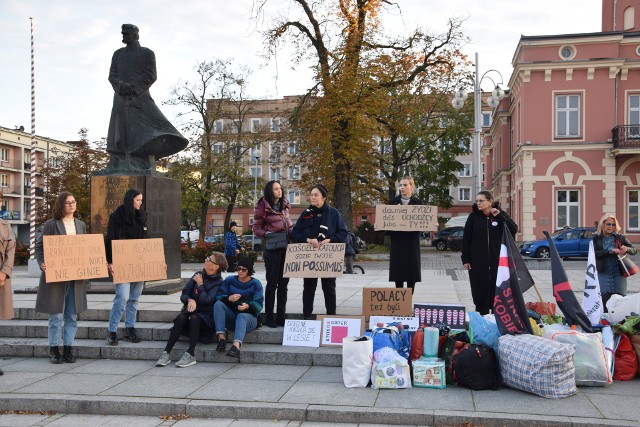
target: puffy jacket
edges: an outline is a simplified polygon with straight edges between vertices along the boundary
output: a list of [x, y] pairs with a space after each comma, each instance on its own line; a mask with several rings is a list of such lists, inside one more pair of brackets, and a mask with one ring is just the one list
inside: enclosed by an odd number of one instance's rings
[[282, 198], [282, 207], [281, 211], [276, 211], [263, 195], [256, 204], [254, 212], [254, 217], [253, 230], [256, 236], [263, 238], [266, 233], [286, 231], [290, 236], [293, 228], [293, 225], [289, 215], [290, 203], [284, 198]]

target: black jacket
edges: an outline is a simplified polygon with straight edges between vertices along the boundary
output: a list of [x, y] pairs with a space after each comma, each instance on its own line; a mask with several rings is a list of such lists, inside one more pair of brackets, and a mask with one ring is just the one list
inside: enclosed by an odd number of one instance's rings
[[216, 301], [217, 294], [223, 281], [221, 274], [209, 275], [203, 270], [198, 274], [202, 274], [203, 284], [198, 286], [192, 276], [183, 289], [180, 299], [183, 304], [187, 303], [189, 299], [194, 299], [196, 303], [196, 309], [195, 311], [208, 326], [213, 329], [213, 307]]
[[106, 237], [105, 242], [105, 249], [108, 264], [112, 262], [112, 253], [111, 240], [136, 239], [140, 239], [147, 238], [147, 229], [146, 225], [147, 217], [147, 213], [141, 209], [137, 210], [133, 210], [133, 217], [126, 215], [125, 205], [120, 205], [109, 217]]
[[[605, 269], [605, 261], [609, 256], [613, 257], [617, 256], [612, 253], [604, 249], [603, 242], [603, 235], [599, 234], [594, 234], [593, 239], [594, 247], [594, 251], [596, 259], [596, 268], [598, 272], [603, 272]], [[618, 243], [625, 246], [628, 248], [627, 252], [629, 255], [633, 255], [637, 253], [637, 250], [633, 246], [627, 239], [623, 234], [613, 234], [617, 241], [615, 246], [619, 246], [616, 244]]]
[[[394, 282], [421, 282], [420, 231], [386, 231], [390, 238], [390, 253], [389, 276], [389, 281]], [[423, 205], [422, 201], [412, 195], [407, 205]], [[401, 196], [398, 196], [388, 201], [388, 205], [401, 205]]]
[[306, 243], [308, 238], [321, 240], [330, 239], [332, 243], [345, 243], [347, 239], [347, 230], [339, 211], [325, 202], [321, 208], [316, 208], [311, 206], [301, 213], [293, 229], [293, 239], [295, 243]]

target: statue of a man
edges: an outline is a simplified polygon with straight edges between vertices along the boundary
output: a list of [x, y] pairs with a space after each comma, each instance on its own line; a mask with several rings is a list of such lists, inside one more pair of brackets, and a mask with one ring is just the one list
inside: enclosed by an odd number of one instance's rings
[[114, 90], [114, 98], [107, 139], [107, 151], [110, 155], [109, 163], [105, 172], [115, 173], [153, 174], [155, 160], [177, 153], [185, 148], [188, 142], [165, 117], [156, 105], [149, 92], [149, 88], [157, 78], [154, 51], [140, 46], [138, 26], [125, 23], [122, 27], [122, 42], [127, 46], [114, 51], [109, 74], [109, 80]]

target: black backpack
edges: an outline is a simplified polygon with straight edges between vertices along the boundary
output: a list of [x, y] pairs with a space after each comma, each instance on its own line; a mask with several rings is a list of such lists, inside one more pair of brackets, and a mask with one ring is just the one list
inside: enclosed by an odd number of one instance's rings
[[482, 390], [491, 389], [495, 390], [499, 388], [500, 380], [498, 365], [495, 353], [491, 347], [467, 343], [460, 347], [455, 349], [451, 358], [450, 371], [451, 376], [456, 384], [464, 386], [474, 390]]

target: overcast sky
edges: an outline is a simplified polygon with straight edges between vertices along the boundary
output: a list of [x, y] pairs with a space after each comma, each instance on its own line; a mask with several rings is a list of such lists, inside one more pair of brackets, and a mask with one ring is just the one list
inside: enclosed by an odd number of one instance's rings
[[[34, 17], [36, 66], [36, 131], [38, 135], [60, 140], [76, 140], [81, 127], [88, 127], [90, 140], [98, 140], [107, 134], [113, 91], [107, 79], [112, 53], [121, 46], [120, 25], [126, 22], [139, 26], [141, 44], [152, 49], [156, 56], [158, 79], [151, 89], [152, 96], [168, 118], [176, 124], [175, 111], [160, 104], [168, 99], [170, 89], [182, 79], [193, 80], [196, 62], [219, 58], [250, 67], [254, 72], [250, 80], [251, 98], [278, 97], [303, 93], [311, 84], [311, 73], [305, 66], [294, 71], [285, 51], [270, 61], [264, 60], [260, 34], [250, 19], [251, 0], [0, 0], [0, 126], [11, 128], [22, 125], [30, 133], [30, 17]], [[407, 33], [418, 25], [424, 28], [443, 29], [449, 17], [466, 17], [463, 30], [473, 41], [462, 50], [472, 59], [475, 51], [480, 53], [480, 72], [497, 68], [507, 83], [512, 71], [511, 60], [520, 35], [539, 35], [596, 32], [601, 30], [601, 0], [396, 0], [402, 12], [385, 21], [390, 30]], [[275, 0], [274, 4], [287, 5], [287, 0]], [[280, 6], [280, 11], [285, 14], [288, 6]]]

